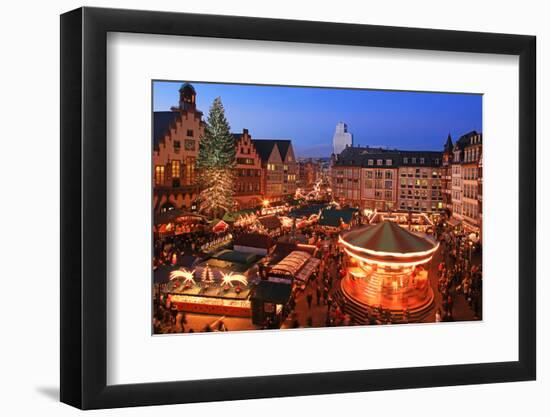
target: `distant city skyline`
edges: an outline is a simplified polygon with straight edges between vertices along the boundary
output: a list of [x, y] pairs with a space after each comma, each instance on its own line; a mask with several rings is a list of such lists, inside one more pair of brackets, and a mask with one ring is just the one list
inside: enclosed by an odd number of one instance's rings
[[[337, 123], [344, 122], [353, 136], [354, 146], [386, 147], [407, 150], [428, 150], [441, 151], [449, 132], [454, 142], [460, 136], [473, 130], [482, 132], [482, 95], [470, 94], [346, 89], [326, 88], [273, 86], [192, 82], [197, 94], [197, 108], [203, 112], [206, 120], [212, 101], [217, 97], [221, 97], [232, 132], [238, 133], [247, 128], [254, 139], [291, 139], [298, 157], [328, 157], [332, 153], [333, 137]], [[165, 111], [178, 104], [180, 85], [185, 81], [155, 81], [153, 87], [153, 111]]]

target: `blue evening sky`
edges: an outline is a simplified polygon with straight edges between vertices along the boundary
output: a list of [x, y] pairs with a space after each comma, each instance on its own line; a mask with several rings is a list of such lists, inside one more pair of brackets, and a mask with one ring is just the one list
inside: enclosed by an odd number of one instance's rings
[[[247, 128], [253, 139], [292, 139], [297, 157], [328, 157], [331, 153], [333, 136], [336, 124], [340, 121], [345, 122], [354, 138], [354, 145], [396, 148], [406, 150], [441, 150], [449, 132], [454, 142], [460, 135], [473, 130], [482, 131], [482, 95], [344, 89], [205, 83], [191, 82], [197, 93], [197, 106], [206, 116], [215, 97], [221, 97], [232, 132], [241, 132], [243, 128]], [[182, 82], [155, 81], [153, 91], [153, 106], [155, 111], [166, 111], [179, 102], [178, 90]]]

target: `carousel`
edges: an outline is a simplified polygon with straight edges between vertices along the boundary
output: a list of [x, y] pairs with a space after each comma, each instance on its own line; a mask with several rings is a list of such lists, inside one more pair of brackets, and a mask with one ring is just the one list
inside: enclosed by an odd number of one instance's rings
[[345, 309], [359, 322], [364, 322], [364, 318], [378, 311], [389, 310], [397, 321], [401, 320], [406, 312], [409, 321], [421, 321], [431, 310], [434, 298], [434, 294], [429, 281], [428, 272], [425, 267], [431, 260], [440, 245], [424, 235], [410, 232], [392, 221], [384, 221], [379, 224], [361, 227], [341, 234], [339, 242], [348, 258], [348, 265], [345, 277], [341, 280], [341, 292]]

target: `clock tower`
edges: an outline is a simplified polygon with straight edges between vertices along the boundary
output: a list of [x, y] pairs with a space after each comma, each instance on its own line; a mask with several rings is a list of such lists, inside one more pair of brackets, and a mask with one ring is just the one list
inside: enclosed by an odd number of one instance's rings
[[192, 110], [196, 110], [196, 92], [194, 88], [191, 84], [186, 82], [180, 87], [179, 91], [180, 95], [179, 104], [179, 110], [186, 110], [184, 111]]

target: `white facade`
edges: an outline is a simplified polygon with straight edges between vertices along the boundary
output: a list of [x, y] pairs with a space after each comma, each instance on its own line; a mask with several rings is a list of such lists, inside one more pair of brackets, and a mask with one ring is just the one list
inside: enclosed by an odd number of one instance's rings
[[336, 155], [340, 154], [347, 146], [353, 146], [353, 138], [352, 134], [347, 131], [347, 126], [344, 122], [339, 122], [336, 126], [335, 133], [333, 137], [333, 153]]

